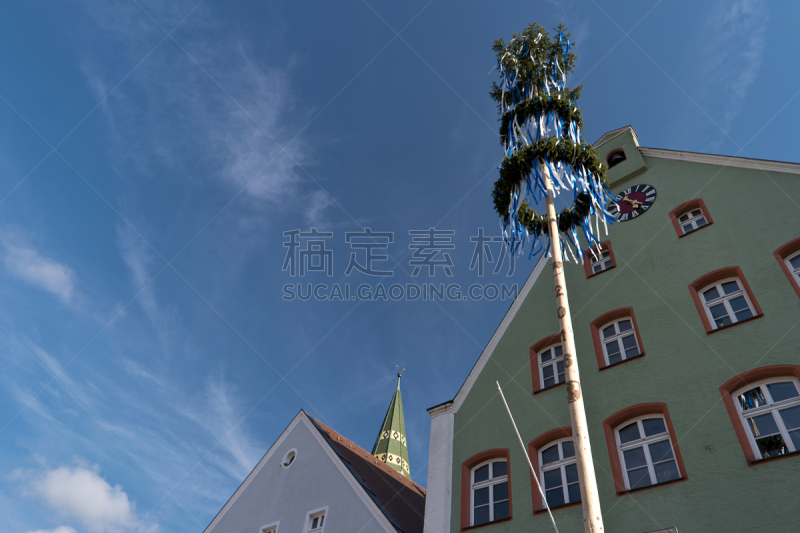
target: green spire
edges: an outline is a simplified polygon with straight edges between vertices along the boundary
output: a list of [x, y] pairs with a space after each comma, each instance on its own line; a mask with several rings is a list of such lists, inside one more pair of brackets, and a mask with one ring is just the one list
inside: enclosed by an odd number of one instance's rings
[[405, 476], [410, 478], [410, 469], [408, 461], [408, 452], [406, 440], [400, 383], [401, 373], [398, 373], [398, 380], [396, 389], [372, 451], [373, 455]]

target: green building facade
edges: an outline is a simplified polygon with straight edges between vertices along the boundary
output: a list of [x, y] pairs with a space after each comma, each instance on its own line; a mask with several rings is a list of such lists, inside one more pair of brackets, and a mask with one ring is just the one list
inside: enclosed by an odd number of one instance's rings
[[[614, 196], [643, 183], [656, 190], [656, 199], [628, 194], [631, 207], [650, 206], [638, 216], [610, 227], [598, 271], [571, 262], [564, 265], [592, 450], [606, 532], [637, 533], [675, 528], [681, 533], [763, 531], [800, 532], [800, 430], [800, 284], [800, 165], [639, 147], [635, 132], [629, 127], [607, 133], [594, 145], [603, 159], [615, 163], [608, 171], [609, 186]], [[570, 441], [567, 387], [558, 382], [558, 364], [546, 369], [540, 357], [557, 357], [558, 329], [550, 260], [541, 260], [455, 399], [430, 409], [432, 423], [425, 533], [457, 532], [478, 527], [488, 532], [553, 531], [494, 383], [498, 379], [535, 464], [555, 458], [565, 490], [551, 493], [555, 503], [576, 493], [566, 447], [552, 448], [553, 443]], [[561, 532], [583, 530], [581, 505], [573, 503], [555, 507], [552, 512]], [[505, 488], [474, 468], [497, 461], [507, 463], [497, 468]], [[551, 487], [556, 487], [559, 475], [547, 475]]]

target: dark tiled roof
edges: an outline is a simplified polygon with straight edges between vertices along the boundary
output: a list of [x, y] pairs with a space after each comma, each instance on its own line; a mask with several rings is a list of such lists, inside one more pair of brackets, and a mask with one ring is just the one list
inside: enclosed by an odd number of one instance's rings
[[345, 464], [356, 479], [373, 499], [397, 530], [403, 533], [423, 533], [426, 490], [404, 476], [365, 450], [315, 419], [309, 417], [332, 448]]

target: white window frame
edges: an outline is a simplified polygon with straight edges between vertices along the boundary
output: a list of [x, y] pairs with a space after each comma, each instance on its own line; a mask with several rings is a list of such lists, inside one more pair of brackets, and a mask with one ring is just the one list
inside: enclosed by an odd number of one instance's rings
[[800, 267], [795, 269], [792, 265], [790, 261], [793, 259], [800, 257], [800, 250], [798, 252], [788, 255], [784, 260], [789, 270], [795, 278], [795, 283], [800, 283]]
[[[653, 413], [629, 419], [617, 426], [614, 430], [615, 439], [623, 477], [626, 490], [631, 490], [627, 467], [624, 456], [624, 451], [640, 447], [642, 447], [644, 452], [651, 484], [647, 486], [653, 486], [659, 484], [656, 477], [655, 470], [649, 448], [650, 444], [661, 442], [665, 440], [669, 442], [675, 464], [679, 474], [678, 480], [682, 478], [680, 467], [675, 449], [666, 419], [663, 414], [657, 413]], [[645, 436], [642, 421], [647, 419], [658, 418], [663, 420], [666, 431], [649, 437]], [[621, 445], [619, 431], [630, 425], [634, 422], [638, 424], [639, 433], [642, 437], [636, 440]]]
[[[323, 533], [325, 527], [328, 521], [328, 506], [326, 506], [321, 508], [315, 509], [307, 513], [306, 523], [303, 531], [306, 533]], [[313, 519], [318, 517], [322, 517], [322, 525], [318, 524], [318, 528], [312, 529]]]
[[291, 467], [294, 463], [297, 457], [297, 448], [293, 448], [287, 452], [281, 462], [281, 467], [285, 469]]
[[[538, 456], [540, 468], [539, 469], [540, 478], [545, 494], [545, 500], [548, 489], [545, 485], [545, 472], [560, 469], [562, 482], [562, 488], [564, 499], [564, 506], [575, 502], [570, 501], [566, 473], [566, 467], [572, 464], [576, 464], [576, 454], [564, 460], [562, 442], [572, 442], [574, 446], [574, 441], [572, 437], [567, 437], [556, 440], [549, 443], [539, 449]], [[559, 461], [548, 463], [545, 467], [543, 459], [543, 452], [555, 445], [558, 445]]]
[[260, 528], [259, 533], [277, 533], [278, 531], [278, 527], [280, 522], [279, 521], [268, 525], [263, 526]]
[[[474, 498], [475, 490], [490, 486], [489, 492], [489, 520], [486, 525], [495, 521], [494, 514], [494, 491], [491, 487], [498, 484], [509, 482], [508, 473], [508, 460], [504, 457], [497, 457], [492, 459], [487, 460], [472, 468], [470, 472], [470, 526], [475, 525], [475, 511]], [[489, 466], [489, 479], [476, 483], [474, 481], [474, 477], [476, 470], [488, 464]], [[496, 462], [505, 462], [507, 471], [506, 475], [495, 478], [492, 477], [493, 471], [492, 463]], [[503, 501], [509, 501], [509, 512], [511, 499], [510, 486], [508, 492], [509, 498]]]
[[[565, 351], [564, 343], [559, 342], [546, 347], [537, 353], [537, 357], [539, 364], [539, 368], [540, 386], [542, 390], [553, 387], [564, 382], [566, 378], [566, 368], [565, 370], [564, 379], [559, 382], [559, 373], [557, 364], [559, 361], [563, 363]], [[555, 382], [553, 385], [545, 386], [544, 367], [552, 365], [554, 374]], [[554, 357], [545, 362], [542, 362], [542, 355], [546, 352], [552, 350]], [[561, 347], [562, 351], [562, 356], [555, 357], [555, 347]]]
[[[676, 218], [681, 229], [684, 235], [690, 233], [706, 226], [709, 224], [707, 215], [701, 206], [696, 206], [684, 212]], [[701, 227], [696, 223], [701, 217], [706, 222]], [[692, 228], [690, 230], [686, 230], [683, 226], [690, 224]], [[685, 221], [681, 221], [681, 217], [688, 216], [690, 217]], [[700, 214], [694, 215], [695, 212], [699, 212]]]
[[[758, 315], [758, 314], [745, 288], [744, 282], [738, 276], [734, 276], [717, 281], [704, 287], [698, 292], [707, 317], [711, 325], [713, 330], [729, 327], [740, 322], [738, 318], [730, 305], [729, 301], [739, 296], [743, 296], [748, 306], [752, 316], [744, 320], [748, 320]], [[716, 321], [711, 312], [711, 307], [719, 304], [723, 303], [729, 318], [732, 320], [730, 325], [718, 327]], [[734, 281], [739, 285], [739, 290], [731, 294], [723, 294], [722, 285], [730, 281]], [[705, 299], [704, 293], [712, 288], [717, 288], [720, 297], [709, 303]]]
[[[591, 275], [595, 275], [601, 273], [614, 267], [614, 265], [611, 256], [611, 252], [606, 248], [602, 248], [598, 250], [594, 250], [594, 253], [590, 252], [589, 251]], [[600, 270], [595, 271], [595, 266], [601, 266]]]
[[[783, 420], [778, 411], [785, 408], [800, 405], [800, 396], [778, 402], [774, 402], [767, 386], [772, 383], [789, 381], [793, 383], [800, 393], [800, 382], [795, 376], [787, 375], [761, 380], [738, 389], [731, 395], [739, 417], [739, 421], [742, 425], [755, 456], [759, 460], [765, 459], [762, 455], [755, 438], [746, 419], [768, 413], [772, 413], [785, 444], [790, 453], [798, 451], [794, 445]], [[763, 395], [768, 402], [767, 405], [749, 409], [745, 413], [738, 399], [739, 395], [760, 386]]]
[[[641, 345], [638, 338], [636, 327], [633, 317], [629, 315], [609, 322], [598, 328], [598, 333], [602, 347], [606, 367], [611, 365], [607, 348], [606, 342], [616, 341], [620, 350], [621, 360], [612, 364], [619, 364], [628, 359], [622, 339], [632, 334], [636, 343], [638, 354], [630, 358], [638, 357], [642, 355]], [[618, 324], [623, 321], [629, 321], [631, 324], [631, 329], [620, 333]], [[604, 330], [608, 327], [614, 325], [616, 334], [604, 338]]]

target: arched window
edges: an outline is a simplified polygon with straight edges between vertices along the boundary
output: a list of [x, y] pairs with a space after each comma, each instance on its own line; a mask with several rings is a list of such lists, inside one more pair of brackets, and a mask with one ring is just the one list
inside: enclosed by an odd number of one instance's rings
[[678, 237], [682, 237], [690, 233], [714, 223], [705, 204], [701, 198], [697, 198], [684, 203], [678, 206], [668, 213]]
[[599, 368], [602, 370], [615, 364], [644, 355], [640, 336], [632, 308], [623, 308], [606, 313], [591, 322], [592, 335], [595, 347]]
[[511, 497], [509, 473], [509, 449], [496, 449], [482, 452], [462, 463], [461, 520], [463, 528], [481, 525], [511, 518]]
[[607, 156], [606, 161], [610, 169], [622, 162], [626, 160], [626, 156], [623, 149], [618, 149], [613, 151]]
[[800, 238], [797, 238], [782, 246], [775, 251], [774, 254], [795, 292], [800, 296]]
[[623, 410], [608, 418], [604, 423], [605, 430], [617, 492], [624, 492], [687, 478], [666, 405], [661, 403], [635, 405]]
[[762, 316], [762, 312], [739, 267], [729, 267], [717, 270], [699, 278], [690, 284], [689, 288], [705, 329], [709, 333], [758, 317]]
[[564, 354], [564, 345], [559, 335], [553, 335], [540, 340], [530, 348], [530, 360], [532, 375], [533, 391], [535, 393], [554, 386], [564, 383], [565, 379]]
[[754, 369], [728, 381], [720, 389], [746, 457], [750, 463], [800, 451], [800, 367], [792, 365], [781, 365]]
[[539, 459], [542, 484], [550, 508], [570, 503], [580, 502], [581, 500], [573, 439], [570, 437], [553, 443], [539, 452]]
[[[531, 442], [528, 446], [530, 458], [547, 498], [547, 503], [551, 508], [578, 503], [581, 499], [577, 468], [571, 427], [564, 427], [548, 431]], [[534, 512], [539, 512], [545, 510], [545, 506], [535, 482], [531, 478]]]

